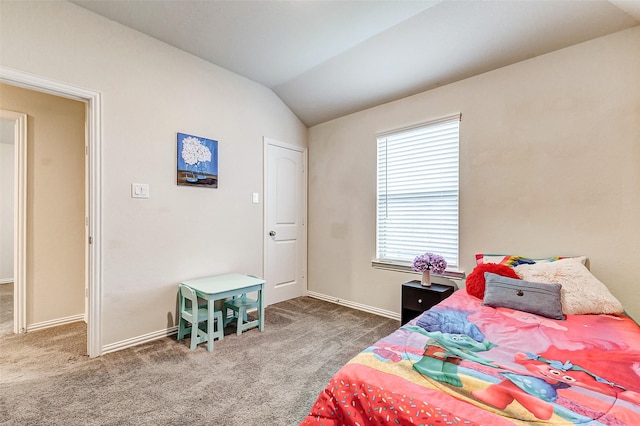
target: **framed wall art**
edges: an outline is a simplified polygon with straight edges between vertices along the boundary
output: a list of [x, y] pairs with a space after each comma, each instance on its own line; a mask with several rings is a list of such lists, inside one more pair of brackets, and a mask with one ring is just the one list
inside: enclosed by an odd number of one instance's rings
[[214, 140], [182, 133], [177, 133], [177, 185], [196, 186], [214, 188], [218, 188], [218, 141]]

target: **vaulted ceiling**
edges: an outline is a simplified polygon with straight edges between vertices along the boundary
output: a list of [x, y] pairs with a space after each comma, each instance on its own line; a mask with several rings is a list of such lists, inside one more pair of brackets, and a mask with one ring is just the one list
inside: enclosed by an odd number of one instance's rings
[[165, 0], [145, 1], [73, 0], [75, 4], [148, 35], [271, 88], [307, 126], [312, 126], [350, 113], [417, 93], [640, 24], [640, 0], [518, 0], [475, 0], [413, 1], [409, 0], [279, 1]]

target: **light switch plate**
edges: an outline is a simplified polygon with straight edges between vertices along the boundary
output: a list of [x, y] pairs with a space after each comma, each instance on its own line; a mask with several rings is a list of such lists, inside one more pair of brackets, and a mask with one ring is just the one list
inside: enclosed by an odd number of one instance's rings
[[134, 198], [149, 198], [149, 186], [148, 184], [136, 183], [132, 183], [131, 186], [131, 197]]
[[259, 193], [255, 192], [252, 195], [252, 201], [254, 204], [258, 204], [259, 202]]

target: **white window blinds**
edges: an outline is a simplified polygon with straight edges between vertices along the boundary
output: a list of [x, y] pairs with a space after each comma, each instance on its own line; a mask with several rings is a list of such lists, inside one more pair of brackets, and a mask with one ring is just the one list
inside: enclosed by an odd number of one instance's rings
[[382, 262], [411, 262], [417, 255], [430, 252], [442, 255], [448, 263], [447, 269], [457, 270], [458, 266], [458, 217], [459, 133], [460, 113], [417, 126], [383, 134], [377, 137], [378, 150], [377, 231], [377, 259]]

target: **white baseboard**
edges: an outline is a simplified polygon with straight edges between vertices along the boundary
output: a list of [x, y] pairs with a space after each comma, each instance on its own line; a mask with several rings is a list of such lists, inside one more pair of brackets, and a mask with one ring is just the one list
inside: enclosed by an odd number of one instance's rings
[[3, 278], [5, 279], [0, 279], [0, 284], [14, 283], [14, 279], [12, 278]]
[[77, 315], [56, 319], [27, 325], [27, 332], [44, 329], [48, 328], [85, 320], [84, 314]]
[[177, 333], [178, 329], [177, 325], [169, 328], [149, 333], [124, 340], [103, 346], [101, 352], [102, 355], [135, 346], [169, 336]]
[[[106, 345], [102, 347], [101, 355], [117, 351], [135, 346], [169, 336], [177, 333], [179, 327], [175, 326], [167, 329], [160, 330]], [[307, 291], [307, 296], [359, 310], [388, 318], [400, 321], [400, 314], [393, 312], [354, 302], [345, 300], [315, 292]]]
[[390, 311], [350, 301], [318, 293], [311, 291], [307, 291], [307, 296], [318, 299], [355, 309], [370, 313], [392, 319], [400, 321], [400, 314], [395, 312]]

